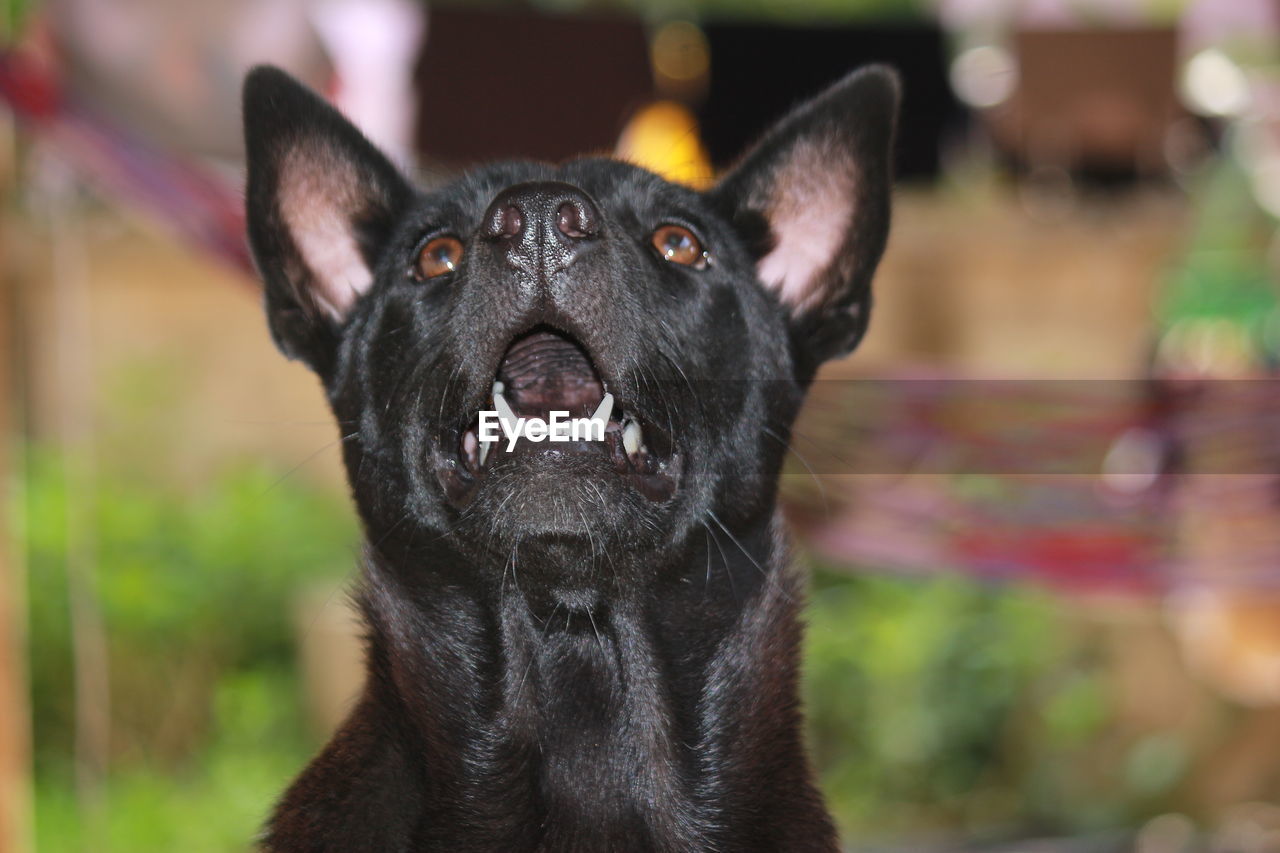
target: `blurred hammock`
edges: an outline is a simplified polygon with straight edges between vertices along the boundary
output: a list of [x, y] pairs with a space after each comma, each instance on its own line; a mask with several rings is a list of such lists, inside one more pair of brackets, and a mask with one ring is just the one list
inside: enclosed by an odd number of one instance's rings
[[832, 562], [911, 572], [957, 569], [988, 579], [1034, 578], [1073, 590], [1156, 592], [1192, 584], [1261, 591], [1280, 587], [1280, 379], [1023, 381], [900, 377], [895, 379], [818, 381], [797, 429], [782, 491], [814, 554]]
[[199, 247], [222, 262], [248, 273], [253, 269], [244, 236], [243, 203], [239, 174], [222, 174], [203, 163], [173, 153], [129, 132], [60, 88], [54, 78], [37, 63], [16, 52], [0, 53], [0, 95], [18, 120], [41, 143], [49, 147], [104, 198], [140, 214], [171, 231], [181, 241]]

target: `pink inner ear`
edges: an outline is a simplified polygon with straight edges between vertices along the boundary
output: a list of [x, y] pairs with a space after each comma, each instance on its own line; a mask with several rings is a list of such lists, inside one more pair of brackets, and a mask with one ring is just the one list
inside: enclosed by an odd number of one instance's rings
[[848, 233], [855, 206], [855, 171], [849, 153], [806, 144], [797, 149], [775, 176], [768, 217], [775, 241], [775, 248], [759, 262], [758, 275], [765, 284], [775, 289], [783, 302], [797, 309], [810, 307], [823, 297], [814, 290], [815, 281], [832, 263]]
[[368, 290], [372, 282], [372, 274], [362, 255], [353, 230], [352, 220], [360, 211], [359, 175], [350, 163], [323, 150], [312, 149], [292, 152], [282, 164], [279, 201], [283, 218], [293, 241], [311, 275], [314, 301], [334, 319], [341, 321], [359, 296]]

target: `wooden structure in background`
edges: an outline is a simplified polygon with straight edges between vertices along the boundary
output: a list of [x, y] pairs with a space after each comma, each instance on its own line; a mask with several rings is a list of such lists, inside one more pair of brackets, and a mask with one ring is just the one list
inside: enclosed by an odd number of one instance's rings
[[[10, 324], [14, 299], [7, 280], [0, 276], [0, 853], [16, 853], [29, 849], [29, 777], [30, 763], [28, 703], [26, 685], [23, 576], [22, 569], [5, 523], [10, 518], [11, 480], [10, 438], [13, 425], [10, 355], [13, 351]], [[0, 188], [8, 188], [11, 170], [7, 153], [1, 156]]]
[[426, 162], [462, 168], [491, 160], [515, 158], [557, 161], [587, 152], [611, 152], [629, 116], [655, 96], [643, 23], [632, 17], [552, 15], [530, 10], [471, 9], [460, 5], [432, 6], [428, 41], [415, 74], [419, 93], [418, 146]]
[[1172, 27], [1132, 28], [1110, 30], [1100, 28], [1024, 30], [1015, 35], [1020, 84], [1010, 102], [989, 114], [994, 134], [1005, 150], [1030, 169], [1048, 167], [1098, 174], [1142, 176], [1164, 174], [1170, 165], [1164, 149], [1172, 125], [1187, 115], [1176, 97], [1177, 33]]

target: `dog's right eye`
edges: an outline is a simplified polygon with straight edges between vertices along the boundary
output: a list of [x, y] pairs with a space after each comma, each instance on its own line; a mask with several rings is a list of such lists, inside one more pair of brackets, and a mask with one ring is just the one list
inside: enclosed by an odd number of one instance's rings
[[451, 236], [442, 236], [431, 239], [421, 249], [415, 263], [413, 271], [414, 277], [420, 280], [432, 278], [454, 271], [462, 258], [464, 247], [460, 240]]
[[699, 240], [689, 229], [678, 225], [668, 224], [659, 227], [653, 234], [651, 241], [653, 246], [664, 260], [701, 270], [706, 268], [710, 259], [710, 254], [703, 247]]

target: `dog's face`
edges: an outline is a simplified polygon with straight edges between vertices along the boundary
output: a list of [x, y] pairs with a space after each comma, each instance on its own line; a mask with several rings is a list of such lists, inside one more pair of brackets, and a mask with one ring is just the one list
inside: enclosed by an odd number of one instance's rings
[[[894, 76], [879, 68], [856, 73], [785, 118], [716, 188], [700, 193], [623, 162], [587, 158], [562, 164], [506, 163], [481, 168], [438, 190], [418, 192], [337, 113], [282, 72], [259, 68], [246, 82], [249, 238], [265, 282], [270, 327], [281, 349], [311, 366], [322, 380], [344, 435], [345, 460], [371, 544], [392, 541], [446, 551], [477, 580], [497, 584], [516, 559], [521, 580], [567, 590], [593, 589], [601, 574], [624, 580], [702, 535], [703, 525], [768, 511], [793, 417], [818, 363], [853, 349], [866, 326], [871, 278], [888, 230], [890, 151], [898, 94]], [[496, 407], [514, 417], [547, 418], [552, 411], [608, 418], [603, 440], [484, 442], [479, 415]]]

